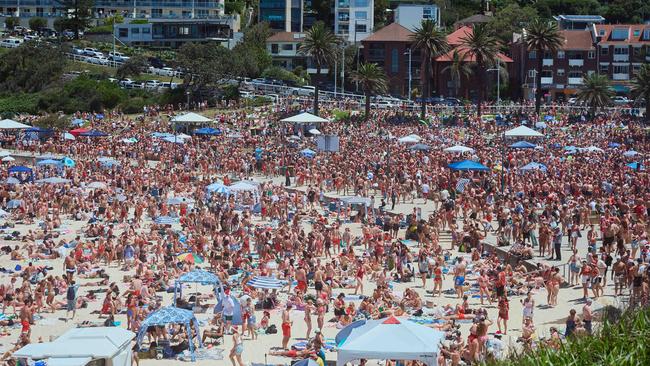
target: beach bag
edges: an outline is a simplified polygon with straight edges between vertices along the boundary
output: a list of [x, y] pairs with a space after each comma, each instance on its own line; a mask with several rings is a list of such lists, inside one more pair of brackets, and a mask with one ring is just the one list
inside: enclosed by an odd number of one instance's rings
[[273, 324], [268, 326], [265, 332], [267, 334], [277, 334], [277, 329], [276, 325]]

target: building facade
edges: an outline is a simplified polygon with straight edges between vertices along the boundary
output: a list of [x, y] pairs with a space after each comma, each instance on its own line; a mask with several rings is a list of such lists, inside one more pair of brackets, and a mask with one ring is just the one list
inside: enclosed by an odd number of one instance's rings
[[291, 71], [297, 66], [306, 66], [306, 58], [298, 52], [301, 44], [305, 38], [305, 34], [298, 32], [278, 32], [267, 39], [266, 44], [267, 50], [272, 57], [273, 65], [281, 67]]
[[260, 0], [259, 4], [258, 21], [269, 23], [271, 29], [276, 31], [287, 32], [302, 32], [303, 26], [304, 4], [302, 0]]
[[[225, 0], [107, 0], [93, 0], [93, 12], [96, 18], [100, 18], [117, 14], [131, 18], [176, 19], [211, 18], [224, 16]], [[57, 17], [62, 15], [59, 2], [52, 0], [0, 0], [0, 14], [6, 16], [29, 17]]]
[[423, 5], [417, 4], [399, 4], [394, 11], [395, 17], [395, 22], [408, 29], [413, 31], [420, 26], [423, 20], [432, 20], [436, 22], [436, 24], [440, 25], [440, 14], [439, 7], [434, 4], [427, 4]]
[[123, 43], [136, 46], [149, 46], [169, 48], [177, 48], [188, 42], [216, 42], [230, 48], [234, 34], [234, 30], [239, 28], [239, 17], [220, 17], [222, 18], [204, 19], [150, 19], [146, 24], [130, 23], [116, 24], [114, 28], [114, 36]]
[[335, 9], [334, 14], [334, 30], [335, 34], [351, 43], [356, 43], [361, 41], [372, 34], [374, 26], [374, 0], [334, 0]]

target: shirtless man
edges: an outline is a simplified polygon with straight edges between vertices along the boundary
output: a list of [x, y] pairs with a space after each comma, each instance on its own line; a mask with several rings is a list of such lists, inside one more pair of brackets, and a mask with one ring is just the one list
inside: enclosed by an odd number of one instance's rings
[[305, 270], [301, 265], [297, 270], [295, 275], [297, 283], [296, 290], [299, 290], [302, 294], [306, 293], [307, 287], [306, 271]]
[[623, 294], [623, 290], [626, 286], [626, 279], [627, 269], [626, 265], [622, 260], [620, 256], [618, 256], [615, 263], [613, 266], [613, 272], [615, 288], [615, 296], [621, 295]]
[[73, 276], [76, 271], [76, 262], [74, 258], [72, 253], [70, 253], [65, 259], [64, 264], [64, 268], [68, 282], [72, 282]]
[[454, 270], [454, 285], [458, 298], [462, 298], [463, 294], [463, 287], [465, 280], [466, 265], [462, 257], [458, 259], [458, 263]]
[[315, 272], [314, 273], [314, 284], [316, 292], [317, 298], [320, 296], [322, 289], [323, 291], [324, 279], [324, 273], [321, 266], [318, 266]]
[[591, 299], [587, 299], [586, 304], [583, 306], [582, 311], [583, 323], [586, 331], [590, 334], [592, 334], [592, 322], [593, 316], [591, 307], [592, 301]]
[[282, 350], [288, 350], [288, 343], [290, 339], [291, 335], [291, 328], [290, 313], [292, 306], [291, 304], [287, 304], [285, 308], [282, 313], [282, 325], [281, 325], [283, 337], [282, 340]]

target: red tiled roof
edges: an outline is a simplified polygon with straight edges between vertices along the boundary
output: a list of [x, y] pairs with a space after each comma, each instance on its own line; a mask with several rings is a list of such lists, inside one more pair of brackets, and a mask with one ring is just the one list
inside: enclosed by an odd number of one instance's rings
[[448, 35], [447, 36], [447, 41], [450, 46], [456, 46], [462, 44], [462, 39], [467, 37], [467, 36], [472, 34], [473, 30], [471, 27], [467, 26], [463, 26], [455, 31]]
[[593, 41], [591, 33], [589, 30], [584, 30], [580, 31], [576, 30], [561, 30], [560, 33], [564, 40], [561, 48], [564, 50], [594, 50]]
[[[445, 54], [438, 57], [436, 59], [437, 62], [450, 62], [453, 58], [453, 53], [455, 49], [462, 55], [465, 62], [476, 62], [475, 56], [468, 53], [467, 48], [459, 46]], [[497, 56], [502, 62], [508, 63], [512, 63], [513, 61], [511, 58], [501, 53], [498, 53]]]
[[[650, 44], [650, 39], [644, 39], [643, 37], [645, 29], [649, 29], [650, 25], [638, 24], [596, 24], [596, 36], [601, 38], [600, 44], [640, 44], [638, 43]], [[611, 39], [612, 32], [616, 29], [627, 29], [627, 36], [625, 40], [615, 40]], [[601, 31], [605, 31], [603, 35], [601, 35]]]
[[410, 37], [414, 33], [397, 23], [392, 23], [375, 32], [369, 36], [362, 40], [362, 42], [410, 42]]
[[303, 41], [305, 37], [305, 33], [295, 32], [279, 32], [274, 34], [267, 39], [267, 42], [301, 42]]

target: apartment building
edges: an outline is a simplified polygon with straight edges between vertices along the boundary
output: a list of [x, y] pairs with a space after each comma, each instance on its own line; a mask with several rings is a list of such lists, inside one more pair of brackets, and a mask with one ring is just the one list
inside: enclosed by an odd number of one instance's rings
[[305, 38], [305, 34], [300, 32], [278, 32], [269, 37], [266, 42], [267, 50], [272, 57], [273, 65], [281, 67], [291, 71], [297, 66], [306, 66], [306, 58], [298, 52], [301, 44]]
[[399, 4], [394, 11], [395, 16], [394, 21], [412, 32], [420, 26], [423, 20], [432, 20], [436, 22], [436, 24], [440, 25], [440, 14], [439, 7], [435, 4]]
[[269, 23], [271, 29], [276, 31], [287, 32], [302, 32], [303, 28], [304, 4], [302, 0], [260, 0], [259, 4], [258, 21]]
[[634, 24], [630, 25], [598, 24], [592, 27], [590, 31], [593, 40], [597, 47], [596, 58], [598, 69], [595, 71], [600, 74], [607, 75], [612, 81], [617, 92], [625, 92], [629, 91], [630, 82], [634, 77], [643, 63], [650, 62], [650, 24]]
[[334, 28], [335, 34], [351, 43], [356, 43], [361, 41], [372, 34], [374, 26], [374, 0], [334, 0], [335, 8]]

